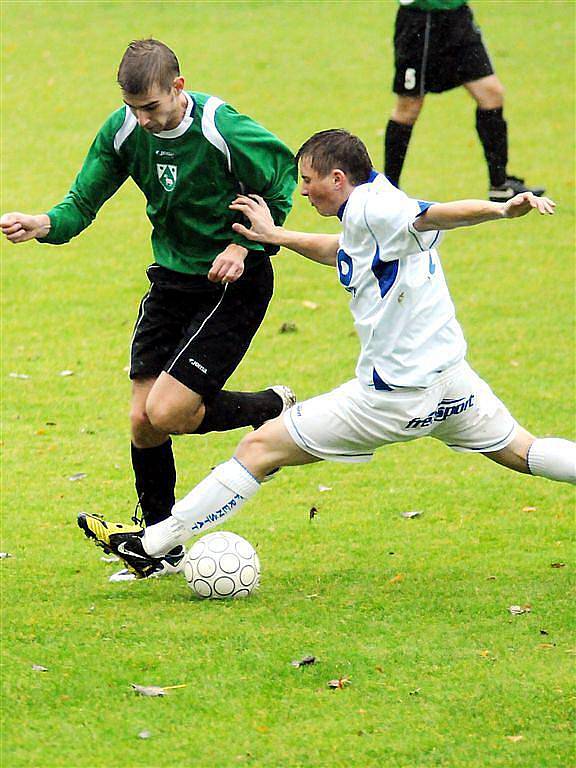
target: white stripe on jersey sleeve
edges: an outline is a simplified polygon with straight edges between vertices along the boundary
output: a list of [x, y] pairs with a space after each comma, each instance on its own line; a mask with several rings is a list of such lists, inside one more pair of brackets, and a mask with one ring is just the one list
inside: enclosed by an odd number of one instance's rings
[[215, 115], [216, 111], [224, 102], [217, 97], [211, 96], [206, 102], [204, 107], [201, 124], [203, 134], [207, 140], [223, 154], [226, 158], [228, 169], [231, 172], [231, 158], [229, 148], [225, 140], [215, 125]]
[[114, 150], [118, 153], [121, 146], [137, 126], [137, 120], [127, 105], [125, 107], [125, 116], [123, 124], [114, 137]]

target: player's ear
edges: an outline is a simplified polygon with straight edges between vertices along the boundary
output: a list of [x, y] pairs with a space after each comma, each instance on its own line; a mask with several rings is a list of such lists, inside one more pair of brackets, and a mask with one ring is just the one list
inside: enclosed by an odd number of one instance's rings
[[179, 92], [183, 90], [185, 82], [183, 76], [180, 75], [174, 79], [173, 83], [173, 87]]
[[340, 169], [334, 169], [332, 174], [334, 185], [336, 189], [341, 189], [345, 183], [347, 178], [345, 173]]

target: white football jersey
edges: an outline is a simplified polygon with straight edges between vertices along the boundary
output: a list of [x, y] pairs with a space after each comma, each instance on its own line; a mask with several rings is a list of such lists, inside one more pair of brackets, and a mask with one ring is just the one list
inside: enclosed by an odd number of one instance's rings
[[387, 390], [402, 387], [429, 387], [440, 373], [461, 361], [465, 356], [466, 344], [446, 283], [436, 247], [440, 239], [440, 231], [418, 232], [413, 227], [413, 221], [432, 204], [411, 199], [391, 184], [384, 175], [373, 172], [368, 183], [356, 187], [340, 213], [343, 225], [337, 261], [340, 282], [351, 295], [350, 306], [361, 345], [361, 351], [355, 374], [365, 386], [379, 390]]

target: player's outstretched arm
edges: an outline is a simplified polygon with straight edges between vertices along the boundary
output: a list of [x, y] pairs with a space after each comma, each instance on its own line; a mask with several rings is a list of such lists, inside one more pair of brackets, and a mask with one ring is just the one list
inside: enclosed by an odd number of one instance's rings
[[242, 212], [251, 222], [250, 228], [238, 223], [232, 225], [234, 231], [255, 242], [264, 243], [285, 247], [310, 259], [319, 263], [332, 266], [336, 265], [339, 237], [334, 235], [295, 232], [276, 225], [273, 220], [268, 207], [263, 198], [257, 195], [244, 196], [240, 194], [230, 206], [231, 209]]
[[469, 226], [499, 219], [516, 218], [523, 216], [534, 210], [538, 211], [541, 215], [553, 215], [555, 208], [555, 204], [551, 199], [544, 197], [537, 197], [528, 191], [517, 195], [505, 203], [498, 203], [480, 200], [465, 200], [446, 203], [435, 203], [428, 208], [425, 213], [418, 217], [412, 226], [418, 231], [447, 230], [465, 226]]
[[0, 218], [0, 229], [9, 241], [15, 244], [27, 241], [36, 238], [41, 238], [46, 236], [50, 230], [51, 226], [50, 219], [47, 214], [30, 215], [19, 212], [12, 212], [4, 215]]

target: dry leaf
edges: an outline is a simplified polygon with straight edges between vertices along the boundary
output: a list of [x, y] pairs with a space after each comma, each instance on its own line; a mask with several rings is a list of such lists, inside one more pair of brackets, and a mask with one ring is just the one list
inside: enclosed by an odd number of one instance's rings
[[303, 302], [302, 300], [302, 305], [306, 308], [307, 308], [311, 310], [315, 310], [320, 306], [316, 303], [308, 300], [304, 300]]
[[72, 482], [78, 481], [83, 479], [87, 477], [87, 473], [81, 472], [79, 472], [69, 477], [68, 480]]
[[0, 559], [5, 559], [13, 556], [11, 553], [7, 552], [0, 552]]
[[523, 735], [518, 734], [520, 735], [509, 735], [505, 737], [510, 741], [514, 743], [521, 741], [524, 738]]
[[33, 671], [42, 672], [47, 672], [48, 670], [49, 669], [41, 665], [35, 664], [33, 664], [31, 668], [32, 668]]
[[479, 654], [481, 657], [485, 658], [489, 658], [491, 654], [490, 655], [490, 651], [486, 649], [483, 650], [479, 652]]
[[510, 365], [513, 367], [519, 367], [519, 362], [515, 360], [510, 360]]
[[398, 574], [393, 577], [393, 578], [389, 580], [389, 584], [393, 584], [401, 582], [404, 578], [404, 574], [402, 573], [398, 573]]
[[282, 334], [287, 333], [297, 332], [297, 327], [295, 323], [293, 322], [284, 322], [281, 326], [278, 332]]
[[164, 688], [157, 686], [143, 686], [136, 684], [131, 684], [132, 689], [134, 690], [137, 695], [152, 697], [165, 696], [166, 694]]
[[508, 607], [508, 611], [513, 615], [521, 615], [526, 614], [531, 612], [531, 606], [529, 605], [519, 606], [521, 605], [513, 605]]
[[144, 730], [138, 733], [138, 738], [143, 739], [149, 739], [151, 736], [151, 732], [147, 730]]
[[409, 695], [412, 696], [419, 695], [421, 688], [417, 688], [409, 692]]
[[312, 520], [313, 520], [318, 513], [318, 509], [314, 506], [310, 508], [309, 513], [309, 519]]
[[333, 679], [328, 681], [327, 686], [332, 689], [342, 689], [346, 686], [351, 684], [350, 676], [345, 676], [337, 679]]
[[416, 518], [422, 515], [422, 511], [416, 510], [412, 510], [414, 511], [405, 511], [401, 513], [401, 517], [408, 519]]
[[540, 634], [545, 636], [549, 635], [549, 633], [548, 631], [544, 629], [540, 629]]
[[333, 490], [332, 487], [322, 485], [318, 485], [318, 488], [319, 492], [328, 492]]
[[66, 369], [59, 372], [59, 376], [64, 377], [68, 377], [74, 375], [74, 371]]
[[533, 512], [537, 511], [537, 507], [533, 506], [525, 506], [522, 508], [522, 512]]
[[563, 562], [553, 562], [555, 563], [551, 563], [551, 567], [554, 568], [558, 569], [559, 568], [564, 568], [566, 564]]
[[556, 647], [557, 646], [553, 643], [541, 643], [536, 646], [540, 649], [544, 650], [548, 650]]
[[10, 378], [25, 380], [30, 379], [30, 376], [26, 374], [22, 374], [14, 372], [10, 372], [9, 375]]
[[293, 660], [290, 665], [297, 668], [314, 664], [316, 661], [316, 657], [311, 655], [306, 656], [299, 660]]

